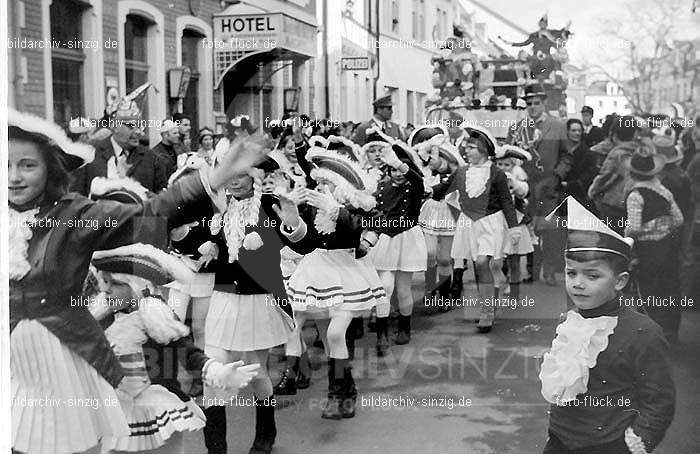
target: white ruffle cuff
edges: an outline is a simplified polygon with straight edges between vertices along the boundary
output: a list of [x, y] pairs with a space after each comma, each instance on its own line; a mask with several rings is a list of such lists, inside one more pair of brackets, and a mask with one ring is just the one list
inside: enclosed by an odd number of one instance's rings
[[608, 347], [608, 338], [613, 332], [618, 322], [618, 316], [604, 316], [592, 318], [584, 318], [577, 312], [569, 311], [566, 320], [556, 328], [557, 335], [553, 341], [551, 350], [544, 354], [544, 359], [539, 376], [542, 384], [541, 393], [548, 402], [559, 405], [575, 400], [577, 395], [586, 393], [590, 369], [595, 367], [598, 355]]

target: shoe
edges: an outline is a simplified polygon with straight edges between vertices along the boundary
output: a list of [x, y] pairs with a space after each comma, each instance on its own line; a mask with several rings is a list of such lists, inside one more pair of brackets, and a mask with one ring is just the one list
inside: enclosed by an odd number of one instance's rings
[[368, 326], [367, 327], [369, 332], [376, 332], [376, 308], [373, 307], [371, 310], [368, 322]]
[[188, 393], [190, 397], [194, 398], [199, 397], [203, 395], [203, 383], [201, 379], [202, 378], [195, 378], [192, 382], [191, 386]]
[[480, 319], [478, 323], [477, 328], [480, 333], [488, 333], [492, 329], [495, 318], [495, 309], [493, 306], [489, 306], [483, 305], [481, 309]]
[[339, 420], [343, 419], [343, 415], [341, 412], [342, 399], [338, 396], [333, 396], [329, 395], [327, 402], [322, 412], [321, 418], [326, 419]]
[[289, 369], [285, 369], [282, 374], [280, 381], [273, 387], [273, 394], [278, 395], [296, 395], [298, 386], [297, 385], [297, 379], [293, 376], [293, 372]]
[[[249, 451], [249, 454], [270, 454], [272, 450], [277, 434], [274, 413], [274, 406], [269, 404], [274, 397], [270, 395], [267, 399], [263, 400], [256, 399], [255, 403], [256, 417], [256, 422], [255, 439], [252, 446]], [[263, 404], [268, 403], [268, 405]]]
[[404, 345], [409, 343], [411, 338], [411, 331], [410, 324], [411, 316], [406, 316], [400, 315], [398, 325], [398, 333], [395, 342], [398, 345]]
[[329, 358], [328, 371], [328, 399], [322, 413], [321, 418], [328, 419], [338, 420], [342, 419], [342, 414], [340, 408], [342, 402], [343, 382], [343, 370], [339, 368], [348, 362], [345, 360], [341, 360], [333, 358]]
[[309, 376], [304, 375], [300, 373], [300, 374], [297, 375], [296, 382], [296, 387], [298, 390], [301, 389], [305, 389], [309, 388], [310, 384], [311, 377]]
[[378, 357], [384, 357], [388, 351], [389, 347], [388, 332], [388, 320], [387, 316], [382, 318], [376, 318], [376, 330], [377, 338], [376, 351]]

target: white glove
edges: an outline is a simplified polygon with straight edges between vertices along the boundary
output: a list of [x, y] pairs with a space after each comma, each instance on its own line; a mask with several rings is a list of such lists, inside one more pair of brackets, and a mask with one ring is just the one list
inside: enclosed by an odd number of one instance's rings
[[308, 204], [324, 212], [330, 213], [337, 212], [341, 204], [338, 203], [330, 192], [328, 187], [324, 187], [321, 192], [307, 189], [305, 195], [305, 199]]
[[386, 147], [382, 149], [381, 155], [381, 159], [388, 165], [393, 168], [399, 168], [403, 162], [399, 159], [395, 152], [390, 147]]
[[251, 380], [257, 375], [260, 365], [256, 364], [244, 365], [243, 361], [238, 361], [226, 364], [217, 361], [213, 361], [205, 367], [205, 371], [203, 379], [210, 386], [227, 389], [237, 393], [238, 390], [248, 385]]
[[207, 241], [200, 246], [197, 251], [202, 255], [198, 261], [204, 266], [207, 266], [210, 262], [218, 257], [219, 253], [219, 249], [217, 245], [211, 241]]
[[251, 232], [245, 236], [242, 245], [244, 249], [251, 250], [256, 250], [260, 248], [264, 243], [260, 236], [257, 232]]

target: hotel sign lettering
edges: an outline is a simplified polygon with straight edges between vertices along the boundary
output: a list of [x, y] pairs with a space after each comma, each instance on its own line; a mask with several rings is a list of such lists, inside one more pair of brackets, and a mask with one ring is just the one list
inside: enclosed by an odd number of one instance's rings
[[213, 47], [216, 52], [239, 51], [268, 51], [278, 48], [309, 56], [315, 56], [315, 45], [316, 27], [288, 16], [283, 13], [262, 13], [258, 14], [217, 16], [213, 17], [214, 33], [214, 40]]

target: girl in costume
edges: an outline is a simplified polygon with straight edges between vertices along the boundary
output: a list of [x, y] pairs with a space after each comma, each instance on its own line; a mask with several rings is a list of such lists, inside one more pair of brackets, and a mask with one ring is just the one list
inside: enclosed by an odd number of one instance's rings
[[[413, 299], [411, 285], [413, 273], [425, 270], [427, 253], [423, 234], [418, 221], [424, 190], [423, 177], [419, 158], [412, 148], [404, 143], [385, 136], [386, 141], [391, 142], [391, 146], [383, 148], [381, 154], [382, 161], [390, 168], [388, 179], [382, 179], [375, 194], [378, 209], [382, 214], [377, 226], [371, 228], [373, 236], [367, 237], [372, 243], [376, 237], [376, 242], [369, 255], [382, 280], [386, 294], [390, 297], [396, 288], [399, 307], [398, 334], [394, 342], [400, 345], [407, 344], [410, 340]], [[389, 304], [378, 304], [376, 325], [377, 339], [377, 355], [384, 356], [388, 347], [388, 328]], [[380, 131], [373, 130], [378, 134], [383, 135]]]
[[140, 205], [105, 201], [94, 202], [75, 193], [67, 193], [70, 172], [93, 159], [93, 149], [85, 145], [72, 143], [58, 126], [48, 121], [12, 110], [9, 116], [9, 137], [10, 311], [10, 357], [13, 405], [12, 410], [13, 449], [25, 453], [73, 453], [85, 451], [97, 445], [102, 437], [129, 435], [129, 429], [121, 407], [101, 405], [97, 408], [62, 405], [55, 407], [21, 405], [31, 399], [52, 398], [56, 403], [79, 399], [116, 400], [115, 388], [121, 381], [124, 374], [100, 327], [85, 306], [71, 306], [71, 300], [79, 297], [93, 251], [128, 244], [151, 233], [151, 222], [156, 219], [167, 223], [170, 228], [193, 220], [211, 212], [210, 196], [237, 172], [262, 157], [262, 148], [251, 147], [246, 155], [233, 151], [218, 169], [191, 176]]
[[504, 251], [507, 262], [509, 284], [504, 287], [502, 295], [512, 299], [519, 300], [519, 288], [521, 280], [520, 262], [521, 257], [533, 252], [532, 239], [529, 231], [531, 218], [527, 213], [527, 197], [529, 193], [528, 176], [519, 163], [523, 160], [530, 160], [531, 156], [528, 152], [512, 145], [503, 145], [496, 150], [495, 162], [499, 169], [505, 172], [516, 212], [518, 223], [516, 228], [520, 230], [519, 243], [505, 242]]
[[[288, 287], [299, 331], [306, 319], [315, 319], [323, 332], [329, 360], [328, 380], [329, 384], [328, 401], [322, 413], [322, 418], [333, 419], [352, 418], [355, 413], [355, 402], [357, 394], [348, 359], [349, 355], [346, 343], [346, 332], [353, 318], [367, 312], [377, 304], [387, 305], [386, 295], [379, 276], [369, 261], [362, 258], [371, 246], [369, 241], [363, 238], [363, 221], [368, 218], [376, 203], [372, 193], [372, 181], [358, 164], [334, 151], [312, 147], [305, 158], [311, 165], [310, 176], [317, 184], [316, 190], [305, 189], [300, 201], [305, 202], [302, 213], [308, 227], [307, 236], [302, 242], [306, 248], [314, 250], [304, 256], [290, 279]], [[300, 335], [296, 334], [289, 339], [288, 350], [293, 357], [301, 354]]]
[[570, 196], [566, 200], [568, 237], [565, 254], [566, 268], [566, 290], [577, 309], [567, 312], [566, 320], [557, 327], [551, 350], [545, 354], [539, 377], [542, 383], [541, 394], [551, 405], [549, 421], [549, 435], [543, 454], [644, 454], [653, 452], [662, 439], [674, 416], [675, 388], [669, 361], [669, 349], [660, 326], [648, 317], [621, 303], [622, 291], [630, 279], [629, 268], [633, 239], [620, 236]]
[[93, 256], [93, 266], [102, 273], [103, 293], [95, 298], [90, 310], [97, 321], [114, 310], [118, 310], [113, 323], [104, 332], [126, 374], [118, 388], [120, 401], [130, 428], [130, 434], [122, 437], [108, 437], [102, 440], [103, 452], [116, 452], [184, 453], [183, 432], [199, 430], [205, 426], [205, 418], [201, 409], [181, 390], [176, 380], [172, 380], [176, 389], [163, 383], [164, 364], [156, 364], [169, 351], [179, 358], [186, 358], [185, 369], [201, 371], [204, 381], [215, 386], [225, 387], [233, 396], [256, 375], [259, 365], [242, 366], [242, 362], [225, 365], [207, 357], [187, 336], [189, 329], [181, 323], [159, 294], [158, 287], [175, 280], [185, 283], [195, 276], [183, 262], [150, 245], [135, 244], [106, 251], [98, 251]]
[[[438, 201], [429, 198], [423, 203], [419, 220], [425, 239], [427, 251], [427, 267], [425, 281], [425, 291], [426, 297], [432, 296], [437, 288], [442, 298], [450, 298], [452, 267], [452, 261], [450, 256], [456, 224], [456, 218], [446, 200]], [[416, 149], [423, 162], [429, 166], [430, 174], [426, 186], [431, 187], [446, 179], [454, 171], [465, 163], [454, 146], [450, 143], [448, 130], [443, 126], [436, 127], [426, 126], [421, 126], [414, 131], [409, 138], [408, 144]], [[449, 310], [450, 305], [441, 306]]]
[[[251, 383], [255, 396], [256, 421], [254, 442], [250, 450], [251, 454], [270, 453], [276, 437], [273, 388], [267, 368], [268, 353], [271, 348], [286, 343], [294, 324], [279, 266], [281, 249], [286, 245], [292, 248], [306, 235], [306, 224], [300, 219], [295, 202], [287, 197], [262, 193], [262, 179], [265, 172], [274, 170], [277, 166], [274, 160], [269, 158], [258, 166], [238, 174], [227, 188], [230, 196], [225, 213], [213, 216], [211, 226], [212, 240], [219, 248], [219, 255], [214, 264], [215, 282], [205, 326], [207, 355], [222, 362], [229, 362], [249, 357], [262, 366]], [[217, 400], [229, 398], [204, 384], [204, 393], [207, 421], [205, 429], [205, 441], [210, 454], [226, 452], [226, 421], [225, 408]]]
[[458, 191], [461, 210], [471, 224], [469, 228], [469, 248], [472, 258], [476, 263], [476, 272], [481, 303], [481, 313], [478, 328], [482, 332], [488, 332], [492, 327], [495, 316], [495, 302], [494, 281], [497, 288], [505, 282], [500, 260], [504, 257], [504, 244], [507, 240], [517, 244], [520, 238], [520, 232], [517, 228], [517, 219], [512, 199], [508, 187], [506, 175], [495, 166], [490, 159], [495, 156], [496, 141], [488, 131], [479, 127], [466, 127], [463, 140], [469, 160], [469, 166], [463, 166], [453, 173], [447, 181], [433, 187], [433, 198], [440, 200], [453, 191]]

